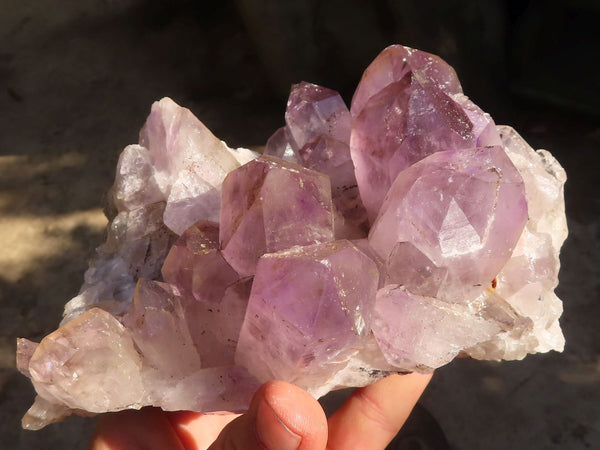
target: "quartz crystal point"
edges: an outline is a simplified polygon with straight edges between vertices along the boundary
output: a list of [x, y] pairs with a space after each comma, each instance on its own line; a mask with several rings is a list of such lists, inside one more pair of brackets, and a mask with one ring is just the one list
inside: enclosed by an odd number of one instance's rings
[[200, 219], [218, 221], [220, 200], [220, 186], [227, 173], [253, 158], [252, 153], [244, 149], [234, 151], [228, 148], [224, 142], [216, 138], [188, 109], [180, 107], [170, 99], [166, 98], [153, 104], [151, 113], [140, 133], [140, 144], [148, 149], [151, 163], [154, 169], [154, 180], [167, 199], [167, 205], [164, 215], [164, 223], [177, 234], [181, 234], [184, 230]]
[[321, 136], [328, 136], [333, 139], [344, 143], [348, 143], [350, 136], [351, 121], [349, 111], [340, 95], [336, 91], [309, 83], [303, 82], [292, 86], [285, 114], [286, 123], [292, 147], [298, 151], [311, 141]]
[[522, 178], [502, 148], [498, 146], [458, 152], [449, 151], [433, 154], [402, 172], [391, 187], [389, 192], [369, 235], [370, 245], [387, 265], [389, 282], [405, 285], [412, 293], [435, 296], [451, 302], [464, 303], [472, 299], [494, 278], [509, 259], [527, 221], [527, 206]]
[[374, 263], [348, 241], [336, 241], [331, 243], [294, 248], [280, 252], [263, 255], [258, 263], [249, 302], [236, 353], [236, 362], [245, 367], [262, 382], [271, 379], [288, 380], [308, 390], [317, 397], [333, 388], [327, 381], [334, 379], [337, 372], [343, 369], [365, 341], [369, 334], [374, 295], [377, 287], [378, 273]]
[[141, 406], [143, 388], [141, 372], [142, 360], [127, 329], [111, 314], [98, 308], [93, 308], [44, 338], [31, 357], [29, 364], [29, 370], [34, 387], [40, 396], [53, 403], [65, 405], [72, 409], [79, 409], [97, 413]]
[[223, 202], [224, 206], [221, 210], [220, 239], [224, 256], [231, 266], [242, 276], [249, 276], [254, 274], [257, 261], [262, 254], [284, 250], [296, 245], [305, 245], [333, 241], [333, 216], [330, 184], [327, 176], [292, 163], [266, 156], [263, 156], [230, 173], [223, 183]]
[[464, 96], [454, 70], [435, 55], [396, 45], [385, 49], [366, 70], [348, 110], [338, 92], [305, 82], [293, 86], [286, 108], [285, 124], [268, 139], [264, 157], [243, 149], [231, 150], [186, 109], [165, 98], [154, 104], [137, 143], [125, 148], [119, 159], [115, 182], [111, 190], [107, 238], [87, 272], [79, 294], [66, 304], [62, 325], [39, 343], [19, 338], [17, 345], [17, 369], [31, 379], [38, 395], [22, 422], [24, 428], [38, 429], [74, 413], [85, 415], [153, 405], [166, 410], [245, 411], [260, 383], [275, 378], [295, 383], [317, 397], [342, 386], [365, 386], [393, 372], [430, 372], [460, 355], [492, 360], [524, 358], [525, 354], [563, 349], [564, 340], [559, 323], [563, 305], [554, 292], [558, 283], [559, 250], [567, 234], [563, 193], [566, 173], [546, 150], [533, 150], [511, 127], [496, 127], [491, 118]]
[[337, 215], [336, 220], [336, 238], [354, 238], [363, 237], [364, 233], [361, 228], [366, 221], [366, 212], [361, 202], [356, 182], [355, 171], [350, 152], [351, 115], [340, 95], [335, 91], [310, 83], [303, 82], [292, 86], [285, 114], [286, 126], [276, 131], [267, 143], [265, 154], [296, 162], [306, 167], [323, 173], [329, 176], [331, 182], [332, 196]]
[[191, 337], [186, 320], [182, 299], [178, 297], [177, 293], [170, 285], [152, 280], [139, 279], [130, 309], [124, 316], [122, 322], [131, 332], [131, 336], [137, 348], [143, 356], [144, 364], [153, 370], [160, 372], [162, 376], [174, 378], [183, 376], [193, 373], [202, 367], [200, 358]]
[[299, 158], [289, 142], [288, 134], [289, 132], [287, 127], [280, 127], [267, 141], [263, 154], [276, 157], [288, 161], [299, 163]]
[[353, 122], [350, 144], [360, 194], [370, 220], [374, 220], [388, 190], [398, 174], [404, 169], [431, 154], [440, 151], [466, 149], [501, 144], [492, 119], [464, 96], [456, 74], [450, 66], [438, 57], [421, 51], [398, 45], [393, 45], [384, 50], [365, 71], [352, 100], [351, 111]]
[[234, 355], [245, 313], [248, 301], [252, 279], [242, 279], [226, 288], [221, 299], [217, 302], [208, 302], [207, 300], [186, 302], [184, 307], [188, 324], [194, 344], [203, 362], [203, 367], [224, 366], [234, 365]]

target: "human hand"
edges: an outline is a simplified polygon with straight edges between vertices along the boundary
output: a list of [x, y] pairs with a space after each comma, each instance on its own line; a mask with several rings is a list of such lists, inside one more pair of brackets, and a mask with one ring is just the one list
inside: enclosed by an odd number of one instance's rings
[[96, 432], [91, 443], [90, 450], [171, 450], [208, 450], [274, 449], [279, 450], [294, 449], [307, 450], [384, 449], [401, 428], [432, 376], [413, 373], [406, 375], [392, 375], [372, 385], [355, 390], [341, 408], [328, 419], [318, 402], [304, 390], [285, 382], [273, 381], [266, 383], [255, 393], [248, 412], [244, 414], [208, 415], [190, 412], [166, 412], [153, 408], [145, 408], [139, 411], [125, 411], [104, 415], [99, 420]]

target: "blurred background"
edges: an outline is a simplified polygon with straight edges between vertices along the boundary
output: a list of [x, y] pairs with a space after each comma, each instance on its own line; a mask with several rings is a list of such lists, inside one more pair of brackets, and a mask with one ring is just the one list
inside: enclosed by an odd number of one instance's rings
[[[466, 94], [500, 124], [512, 125], [535, 148], [549, 149], [567, 170], [566, 201], [570, 235], [563, 249], [559, 293], [564, 302], [563, 328], [567, 342], [565, 352], [528, 356], [524, 361], [499, 363], [458, 360], [438, 370], [409, 426], [393, 449], [600, 449], [600, 207], [598, 183], [600, 135], [600, 85], [598, 76], [600, 3], [592, 0], [537, 1], [533, 0], [448, 1], [384, 0], [228, 0], [207, 2], [186, 0], [1, 0], [0, 15], [0, 449], [85, 449], [95, 420], [72, 417], [38, 432], [21, 431], [20, 420], [35, 396], [29, 381], [13, 368], [16, 336], [38, 341], [59, 323], [63, 304], [77, 293], [89, 260], [104, 237], [104, 197], [113, 180], [117, 157], [126, 145], [134, 142], [153, 101], [167, 95], [193, 111], [215, 134], [232, 146], [259, 147], [281, 125], [290, 84], [305, 80], [339, 90], [348, 103], [365, 67], [386, 46], [397, 42], [438, 54], [456, 68]], [[336, 397], [326, 401], [328, 407], [336, 403]]]

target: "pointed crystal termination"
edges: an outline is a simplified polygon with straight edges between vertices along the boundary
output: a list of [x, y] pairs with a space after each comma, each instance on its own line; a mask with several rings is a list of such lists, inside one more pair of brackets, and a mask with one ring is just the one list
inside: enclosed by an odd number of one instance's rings
[[350, 147], [356, 170], [356, 176], [361, 197], [372, 224], [388, 190], [399, 172], [430, 154], [441, 151], [464, 149], [501, 144], [490, 116], [484, 113], [465, 97], [454, 70], [439, 57], [420, 51], [398, 45], [387, 47], [366, 70], [352, 100], [351, 112], [353, 119]]
[[176, 286], [181, 295], [199, 300], [204, 300], [210, 303], [220, 301], [227, 287], [239, 279], [238, 275], [222, 256], [219, 243], [219, 225], [213, 222], [199, 221], [186, 230], [172, 246], [166, 258], [162, 268], [162, 274], [164, 281]]
[[389, 285], [378, 291], [373, 322], [373, 332], [385, 357], [390, 364], [404, 369], [428, 372], [449, 362], [463, 349], [487, 340], [502, 330], [495, 322], [475, 316], [468, 306], [446, 303], [434, 298], [415, 295], [396, 285]]
[[296, 163], [301, 163], [296, 152], [292, 147], [288, 136], [289, 132], [288, 128], [284, 126], [275, 131], [271, 137], [267, 141], [263, 154], [268, 156], [272, 156], [277, 158]]
[[295, 247], [289, 250], [265, 255], [259, 260], [246, 315], [236, 353], [236, 362], [245, 367], [261, 381], [276, 379], [292, 382], [308, 390], [317, 397], [333, 388], [326, 383], [335, 377], [336, 373], [345, 367], [370, 334], [371, 312], [379, 275], [375, 264], [347, 240], [307, 247]]
[[310, 83], [303, 82], [292, 86], [286, 109], [286, 126], [276, 131], [269, 140], [265, 152], [284, 159], [294, 160], [305, 167], [321, 172], [329, 176], [331, 183], [333, 201], [337, 212], [336, 227], [336, 238], [358, 238], [366, 235], [366, 213], [360, 198], [349, 147], [351, 127], [351, 114], [338, 92]]
[[169, 410], [190, 409], [200, 411], [210, 411], [233, 408], [232, 411], [247, 408], [253, 391], [258, 387], [258, 382], [243, 368], [234, 366], [234, 352], [247, 305], [251, 280], [244, 280], [229, 287], [217, 302], [204, 299], [198, 301], [192, 298], [179, 297], [176, 289], [166, 283], [140, 279], [131, 307], [123, 319], [123, 323], [129, 331], [141, 356], [142, 365], [140, 372], [143, 384], [143, 402]]
[[[466, 302], [478, 295], [498, 273], [509, 258], [527, 221], [527, 206], [522, 178], [501, 147], [485, 147], [472, 151], [435, 153], [402, 172], [392, 186], [369, 235], [370, 245], [392, 270], [387, 273], [393, 277], [387, 281], [407, 286], [434, 289], [423, 293], [437, 293], [439, 298], [453, 302]], [[401, 243], [411, 243], [410, 247], [396, 248]], [[415, 267], [414, 263], [423, 264], [422, 268]], [[402, 250], [409, 251], [405, 258]]]
[[31, 358], [29, 365], [31, 379], [38, 394], [52, 403], [65, 405], [72, 409], [79, 409], [96, 413], [141, 407], [143, 400], [143, 387], [141, 374], [142, 360], [127, 329], [111, 314], [98, 308], [92, 308], [43, 339]]
[[117, 174], [114, 185], [111, 190], [111, 197], [114, 204], [119, 212], [126, 211], [131, 211], [154, 203], [166, 201], [167, 197], [159, 188], [155, 177], [156, 173], [149, 150], [143, 146], [137, 145], [129, 145], [124, 149], [119, 158], [117, 166]]
[[140, 144], [149, 150], [150, 160], [155, 170], [155, 180], [159, 188], [168, 198], [164, 216], [164, 223], [178, 235], [198, 220], [208, 220], [217, 222], [219, 218], [220, 196], [220, 186], [227, 173], [255, 157], [246, 149], [233, 150], [228, 148], [225, 143], [214, 136], [187, 108], [182, 108], [167, 97], [153, 104], [151, 113], [140, 133]]
[[221, 210], [220, 239], [224, 257], [233, 268], [242, 276], [250, 276], [254, 274], [257, 261], [262, 254], [275, 252], [299, 245], [329, 242], [333, 240], [333, 210], [330, 184], [326, 175], [307, 169], [295, 164], [267, 156], [263, 156], [231, 172], [223, 183], [223, 206]]
[[32, 356], [39, 344], [24, 338], [17, 338], [17, 346], [16, 367], [21, 373], [29, 378], [31, 377], [29, 370], [29, 364]]
[[73, 411], [63, 404], [58, 404], [50, 402], [38, 394], [35, 398], [34, 402], [23, 417], [21, 423], [23, 429], [35, 431], [35, 430], [39, 430], [52, 423], [59, 422], [61, 421], [73, 413]]
[[[167, 97], [153, 104], [151, 112], [141, 132], [139, 145], [129, 145], [119, 157], [115, 182], [110, 195], [115, 216], [107, 228], [108, 236], [107, 242], [99, 248], [97, 258], [85, 274], [85, 282], [80, 291], [65, 307], [63, 324], [89, 309], [102, 303], [102, 308], [121, 314], [128, 308], [137, 280], [141, 277], [154, 279], [160, 275], [160, 268], [176, 234], [180, 234], [190, 225], [201, 219], [219, 219], [221, 181], [229, 171], [255, 158], [257, 154], [245, 149], [231, 149], [218, 139], [187, 109], [181, 107]], [[107, 306], [106, 301], [112, 302], [111, 308]]]
[[286, 109], [285, 117], [291, 144], [294, 149], [299, 150], [316, 137], [327, 136], [335, 140], [345, 143], [349, 142], [351, 125], [349, 112], [342, 98], [336, 91], [309, 83], [303, 82], [292, 86]]

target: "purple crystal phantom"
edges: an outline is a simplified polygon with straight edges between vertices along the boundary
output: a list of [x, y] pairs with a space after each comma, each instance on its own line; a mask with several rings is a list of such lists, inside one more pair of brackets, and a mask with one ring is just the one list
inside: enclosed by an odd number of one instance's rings
[[558, 322], [563, 305], [553, 292], [558, 283], [559, 250], [567, 234], [563, 197], [564, 171], [546, 150], [534, 151], [511, 127], [499, 126], [465, 96], [453, 68], [434, 55], [398, 45], [385, 49], [366, 70], [348, 109], [338, 92], [305, 82], [292, 86], [284, 124], [267, 142], [264, 157], [244, 149], [230, 149], [189, 112], [166, 98], [154, 104], [137, 145], [127, 146], [121, 155], [111, 196], [116, 213], [79, 294], [66, 305], [62, 326], [38, 343], [18, 339], [17, 368], [32, 381], [39, 396], [23, 419], [23, 427], [37, 430], [74, 412], [88, 414], [153, 405], [167, 410], [240, 411], [247, 408], [254, 391], [266, 380], [277, 378], [295, 383], [317, 397], [342, 386], [365, 386], [392, 372], [432, 371], [460, 354], [479, 359], [519, 359], [530, 353], [562, 350], [565, 342]]

